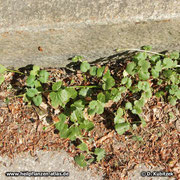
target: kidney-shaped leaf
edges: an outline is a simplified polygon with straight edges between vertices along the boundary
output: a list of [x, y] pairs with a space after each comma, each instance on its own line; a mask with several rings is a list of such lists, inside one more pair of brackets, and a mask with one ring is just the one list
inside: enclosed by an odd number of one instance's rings
[[130, 124], [128, 123], [118, 123], [120, 124], [116, 124], [115, 127], [116, 130], [119, 135], [121, 135], [125, 133], [125, 132], [129, 130], [130, 126]]

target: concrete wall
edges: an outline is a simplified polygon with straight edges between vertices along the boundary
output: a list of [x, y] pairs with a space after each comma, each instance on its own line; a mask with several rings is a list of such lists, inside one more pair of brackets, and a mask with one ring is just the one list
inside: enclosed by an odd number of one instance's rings
[[169, 19], [177, 17], [180, 17], [180, 0], [115, 0], [29, 0], [0, 0], [0, 21], [1, 31], [17, 30], [32, 30], [55, 27], [55, 28], [59, 28], [63, 25], [74, 23], [100, 24], [119, 23], [126, 21], [145, 21], [151, 19], [156, 20], [165, 19]]
[[[11, 66], [20, 66], [32, 63], [47, 66], [58, 66], [67, 64], [66, 59], [78, 54], [84, 55], [89, 60], [93, 60], [100, 57], [111, 55], [116, 48], [133, 47], [139, 48], [140, 45], [150, 44], [154, 45], [156, 49], [161, 49], [165, 47], [169, 49], [174, 48], [179, 48], [180, 18], [180, 0], [120, 0], [33, 0], [0, 0], [0, 63]], [[40, 45], [44, 51], [37, 50]]]

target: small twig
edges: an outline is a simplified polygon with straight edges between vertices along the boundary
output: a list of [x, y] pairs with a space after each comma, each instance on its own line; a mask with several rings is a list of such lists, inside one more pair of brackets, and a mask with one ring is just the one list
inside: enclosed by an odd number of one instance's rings
[[156, 54], [164, 57], [166, 55], [163, 54], [151, 51], [144, 50], [136, 49], [118, 49], [116, 50], [117, 52], [122, 51], [134, 51], [145, 52], [153, 54]]
[[106, 135], [102, 137], [96, 141], [96, 144], [101, 144], [109, 138], [113, 137], [114, 133], [114, 130], [110, 132]]

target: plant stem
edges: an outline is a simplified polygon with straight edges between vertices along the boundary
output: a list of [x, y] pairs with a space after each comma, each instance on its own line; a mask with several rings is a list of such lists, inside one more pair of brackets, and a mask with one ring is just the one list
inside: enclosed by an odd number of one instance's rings
[[14, 96], [8, 98], [11, 99], [18, 97], [23, 97], [25, 95], [23, 94], [21, 94], [19, 95]]
[[100, 86], [67, 86], [70, 88], [100, 88]]
[[45, 129], [46, 130], [55, 125], [57, 122], [55, 123], [54, 121], [54, 123], [48, 126], [44, 127]]
[[14, 96], [15, 97], [23, 97], [24, 95], [25, 94], [22, 94]]
[[164, 57], [166, 55], [163, 54], [151, 51], [144, 50], [136, 49], [118, 49], [116, 50], [117, 52], [122, 51], [132, 51], [145, 52], [153, 54], [156, 54]]
[[24, 74], [23, 75], [25, 74], [17, 70], [6, 69], [8, 70], [6, 71], [13, 72], [20, 74]]
[[140, 124], [142, 122], [140, 121], [134, 121], [130, 123], [134, 124]]

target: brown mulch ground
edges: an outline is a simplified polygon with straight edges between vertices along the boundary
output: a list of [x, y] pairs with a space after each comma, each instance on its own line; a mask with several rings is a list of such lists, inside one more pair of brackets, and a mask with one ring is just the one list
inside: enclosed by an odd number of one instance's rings
[[[95, 168], [103, 170], [106, 175], [105, 179], [125, 179], [128, 172], [134, 169], [137, 164], [144, 163], [147, 165], [156, 166], [160, 165], [165, 169], [163, 171], [174, 172], [176, 179], [180, 178], [180, 134], [175, 126], [175, 122], [180, 119], [180, 103], [173, 107], [165, 102], [160, 102], [160, 100], [153, 96], [146, 105], [143, 112], [147, 124], [146, 128], [142, 128], [141, 125], [132, 131], [121, 136], [117, 134], [113, 128], [113, 111], [117, 109], [121, 103], [117, 103], [105, 108], [105, 111], [103, 115], [96, 115], [92, 120], [96, 127], [89, 133], [89, 137], [94, 138], [96, 147], [104, 148], [106, 152], [106, 157], [101, 162], [90, 165], [90, 168]], [[2, 156], [6, 155], [12, 158], [21, 152], [30, 151], [33, 157], [35, 150], [43, 150], [47, 151], [64, 149], [73, 157], [77, 155], [80, 151], [68, 140], [61, 139], [58, 133], [53, 126], [44, 131], [43, 128], [45, 121], [49, 118], [52, 122], [57, 120], [58, 110], [54, 111], [52, 107], [48, 104], [48, 112], [44, 112], [44, 116], [37, 111], [43, 111], [33, 106], [28, 106], [23, 101], [22, 97], [12, 99], [8, 105], [3, 102], [6, 97], [14, 96], [17, 91], [21, 94], [20, 90], [22, 86], [24, 86], [25, 81], [24, 77], [14, 77], [14, 73], [8, 73], [6, 76], [6, 80], [0, 88], [0, 155]], [[51, 72], [51, 80], [54, 81], [59, 79], [63, 80], [65, 85], [68, 85], [72, 79], [75, 81], [74, 85], [88, 85], [97, 82], [97, 79], [93, 79], [89, 78], [87, 82], [83, 82], [82, 74], [78, 71], [78, 73], [71, 72], [67, 73], [64, 69], [55, 69], [49, 68], [48, 71]], [[113, 61], [106, 64], [116, 76], [116, 81], [118, 82], [125, 66], [121, 61], [116, 63]], [[141, 136], [144, 141], [138, 141], [133, 139], [134, 136]], [[169, 112], [175, 113], [173, 118], [169, 118]], [[13, 85], [13, 90], [9, 85]], [[44, 101], [49, 101], [45, 97]]]

